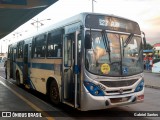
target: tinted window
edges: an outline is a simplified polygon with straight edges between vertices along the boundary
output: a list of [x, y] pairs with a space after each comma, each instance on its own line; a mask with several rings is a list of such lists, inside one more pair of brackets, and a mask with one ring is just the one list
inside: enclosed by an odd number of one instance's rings
[[62, 35], [60, 30], [56, 30], [54, 31], [53, 31], [48, 34], [48, 38], [47, 51], [47, 57], [62, 57]]
[[17, 48], [17, 57], [19, 58], [23, 58], [23, 49], [24, 41], [22, 41], [18, 43]]
[[32, 57], [36, 58], [45, 57], [46, 49], [46, 36], [47, 35], [44, 34], [36, 36], [34, 40], [32, 42]]

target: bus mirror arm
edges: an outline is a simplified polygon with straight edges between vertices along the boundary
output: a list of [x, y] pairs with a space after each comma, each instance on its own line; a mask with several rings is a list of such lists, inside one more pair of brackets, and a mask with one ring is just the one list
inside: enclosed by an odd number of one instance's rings
[[143, 37], [143, 41], [144, 49], [146, 48], [146, 39], [147, 38]]
[[145, 33], [142, 31], [141, 31], [143, 35], [143, 44], [144, 50], [146, 47], [146, 42]]
[[91, 49], [91, 37], [88, 33], [85, 37], [85, 49]]

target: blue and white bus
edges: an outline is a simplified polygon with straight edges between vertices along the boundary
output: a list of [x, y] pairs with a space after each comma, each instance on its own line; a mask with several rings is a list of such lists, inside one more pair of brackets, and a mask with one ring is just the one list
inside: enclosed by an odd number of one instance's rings
[[93, 13], [82, 13], [37, 32], [13, 44], [9, 45], [7, 67], [8, 78], [16, 79], [17, 85], [24, 85], [26, 88], [38, 91], [49, 96], [49, 97], [54, 104], [63, 103], [69, 105], [82, 111], [101, 109], [105, 109], [117, 106], [143, 102], [144, 98], [144, 87], [143, 64], [143, 54], [142, 43], [143, 41], [141, 32], [138, 23], [134, 21], [120, 17], [112, 15]]

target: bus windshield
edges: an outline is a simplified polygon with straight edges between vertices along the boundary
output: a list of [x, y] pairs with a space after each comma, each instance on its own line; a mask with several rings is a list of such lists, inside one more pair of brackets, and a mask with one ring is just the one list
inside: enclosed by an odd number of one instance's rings
[[142, 62], [143, 62], [142, 58], [142, 54], [141, 37], [132, 35], [132, 37], [130, 37], [130, 35], [115, 33], [109, 33], [98, 31], [86, 31], [86, 35], [89, 34], [90, 34], [91, 38], [91, 49], [86, 49], [86, 58], [85, 63], [86, 69], [90, 72], [94, 74], [106, 76], [124, 76], [133, 75], [139, 73], [143, 71], [143, 67]]

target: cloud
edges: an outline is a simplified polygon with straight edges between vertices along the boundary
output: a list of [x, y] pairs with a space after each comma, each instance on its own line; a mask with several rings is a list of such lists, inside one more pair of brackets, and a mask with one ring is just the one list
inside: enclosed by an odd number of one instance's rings
[[[146, 34], [146, 38], [148, 41], [155, 42], [160, 41], [160, 0], [96, 0], [96, 2], [94, 2], [94, 11], [99, 13], [112, 14], [116, 15], [133, 20], [134, 20], [139, 23], [141, 30], [145, 32]], [[53, 23], [52, 24], [60, 21], [64, 19], [74, 15], [81, 12], [91, 12], [92, 10], [92, 0], [60, 0], [48, 8], [48, 10], [46, 10], [41, 13], [37, 16], [34, 18], [42, 19], [47, 18], [51, 18], [51, 20], [47, 22]], [[29, 22], [28, 27], [30, 27], [30, 23]], [[26, 26], [25, 29], [27, 28]]]
[[147, 39], [149, 43], [154, 44], [159, 42], [160, 44], [160, 14], [159, 16], [155, 16], [150, 18], [146, 20], [145, 19], [142, 27], [142, 28], [146, 34], [146, 39]]

